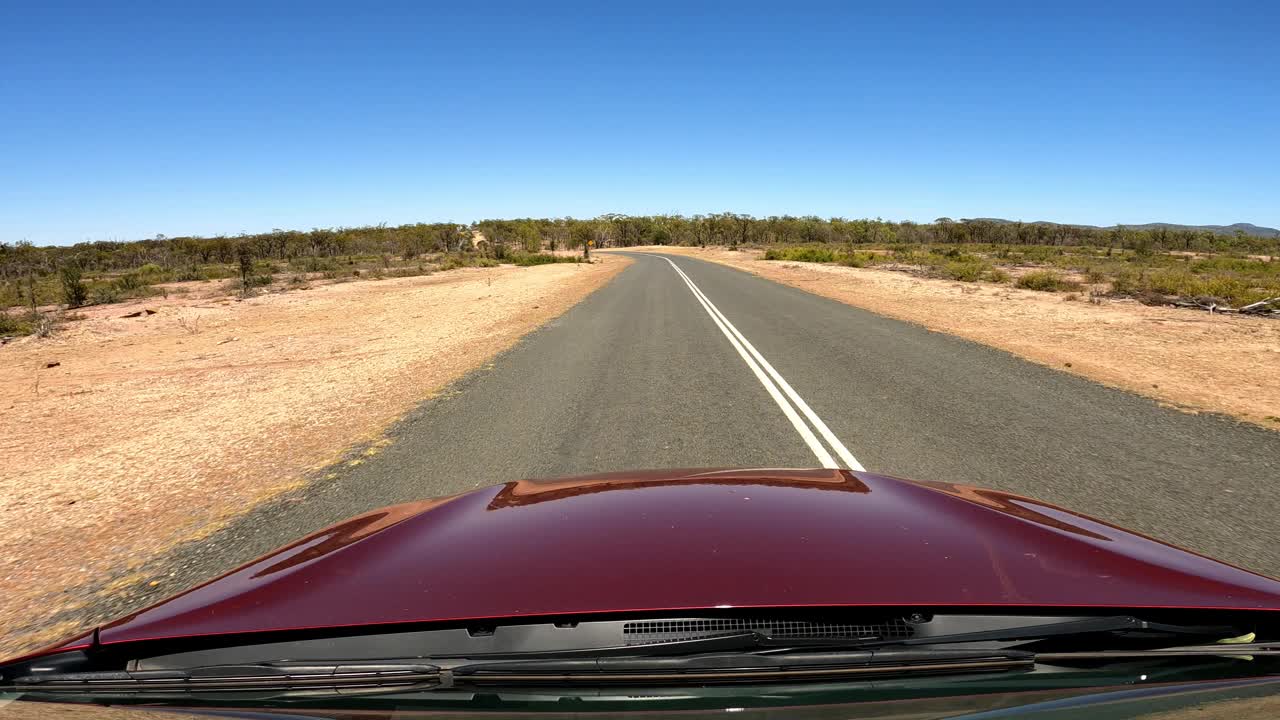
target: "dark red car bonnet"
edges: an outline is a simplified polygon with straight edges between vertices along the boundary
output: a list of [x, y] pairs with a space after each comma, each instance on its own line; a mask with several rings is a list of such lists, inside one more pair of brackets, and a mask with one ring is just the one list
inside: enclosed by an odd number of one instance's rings
[[446, 498], [383, 509], [328, 528], [202, 586], [101, 628], [100, 642], [115, 643], [167, 637], [306, 628], [610, 612], [765, 606], [1040, 606], [1280, 609], [1278, 582], [1043, 503], [995, 491], [832, 470], [742, 470], [627, 473], [554, 481], [520, 481]]

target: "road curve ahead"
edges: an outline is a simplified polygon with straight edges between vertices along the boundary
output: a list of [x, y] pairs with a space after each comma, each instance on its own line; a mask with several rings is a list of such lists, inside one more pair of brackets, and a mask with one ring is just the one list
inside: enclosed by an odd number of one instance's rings
[[[179, 583], [199, 581], [334, 521], [371, 508], [516, 479], [659, 467], [782, 467], [838, 465], [915, 478], [979, 484], [1039, 497], [1264, 573], [1280, 576], [1280, 434], [1215, 416], [1185, 414], [986, 347], [870, 313], [728, 268], [690, 258], [629, 253], [635, 262], [608, 285], [406, 418], [391, 432], [395, 441], [379, 454], [255, 511], [199, 544], [182, 548], [163, 562]], [[116, 610], [151, 599], [122, 597]]]

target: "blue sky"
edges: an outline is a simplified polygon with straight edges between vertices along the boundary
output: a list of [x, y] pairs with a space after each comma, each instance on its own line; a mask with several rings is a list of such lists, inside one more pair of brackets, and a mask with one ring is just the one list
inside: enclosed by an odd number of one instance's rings
[[51, 243], [173, 235], [504, 217], [724, 211], [902, 219], [991, 216], [1104, 224], [1154, 221], [1280, 225], [1280, 4], [1073, 2], [950, 3], [648, 2], [626, 8], [608, 3], [233, 3], [66, 3], [0, 2], [0, 240]]

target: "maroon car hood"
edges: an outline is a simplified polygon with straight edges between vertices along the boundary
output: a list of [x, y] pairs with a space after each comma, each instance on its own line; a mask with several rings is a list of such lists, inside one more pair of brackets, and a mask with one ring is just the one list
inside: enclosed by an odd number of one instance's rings
[[1037, 606], [1280, 609], [1280, 583], [1044, 503], [995, 491], [832, 470], [741, 470], [626, 473], [556, 481], [520, 481], [435, 500], [383, 509], [333, 526], [193, 590], [101, 628], [99, 641], [113, 643], [168, 637], [290, 629], [609, 612], [765, 606]]

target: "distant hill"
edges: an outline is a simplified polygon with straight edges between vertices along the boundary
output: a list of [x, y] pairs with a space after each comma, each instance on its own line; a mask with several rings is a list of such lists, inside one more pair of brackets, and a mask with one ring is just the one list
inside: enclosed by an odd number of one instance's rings
[[[1260, 226], [1248, 223], [1237, 223], [1229, 225], [1187, 225], [1167, 223], [1148, 223], [1144, 224], [1124, 225], [1127, 229], [1146, 230], [1158, 228], [1165, 228], [1173, 230], [1198, 230], [1209, 231], [1222, 235], [1234, 235], [1238, 229], [1248, 235], [1259, 237], [1270, 238], [1280, 237], [1280, 229]], [[1017, 221], [998, 218], [972, 218], [972, 220], [981, 220], [1001, 224], [1011, 224]], [[1046, 221], [1032, 221], [1024, 224], [1056, 226], [1065, 224]], [[1105, 227], [1081, 224], [1064, 223], [1069, 226], [1108, 229], [1116, 227], [1115, 225]]]

